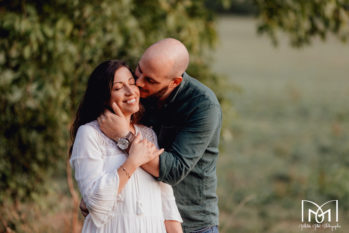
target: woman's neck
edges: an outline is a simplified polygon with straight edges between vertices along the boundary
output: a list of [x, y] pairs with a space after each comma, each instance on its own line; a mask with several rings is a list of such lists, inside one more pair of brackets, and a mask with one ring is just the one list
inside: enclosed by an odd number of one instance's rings
[[135, 128], [133, 124], [131, 122], [131, 116], [133, 115], [125, 115], [125, 117], [128, 123], [129, 127], [129, 131], [131, 131], [134, 135], [135, 133]]

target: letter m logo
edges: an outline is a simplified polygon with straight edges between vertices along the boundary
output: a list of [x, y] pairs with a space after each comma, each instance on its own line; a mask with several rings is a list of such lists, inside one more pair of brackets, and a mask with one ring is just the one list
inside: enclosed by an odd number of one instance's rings
[[[327, 222], [331, 222], [332, 218], [331, 220], [332, 215], [331, 208], [328, 208], [330, 202], [335, 204], [335, 219], [337, 223], [338, 221], [338, 200], [331, 200], [326, 202], [321, 205], [319, 205], [314, 202], [307, 200], [302, 200], [301, 206], [302, 210], [302, 222], [306, 222], [305, 217], [307, 217], [307, 222], [312, 222], [313, 216], [316, 223], [323, 223], [325, 220], [327, 215]], [[327, 211], [325, 208], [327, 205]], [[309, 206], [313, 208], [309, 208], [309, 207]], [[307, 206], [308, 208], [305, 207]], [[308, 210], [307, 212], [305, 211]]]

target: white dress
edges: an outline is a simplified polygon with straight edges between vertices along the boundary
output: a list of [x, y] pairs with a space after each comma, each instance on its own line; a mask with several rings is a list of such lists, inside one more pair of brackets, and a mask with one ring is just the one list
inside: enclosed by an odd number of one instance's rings
[[[79, 127], [75, 140], [70, 161], [72, 167], [75, 171], [75, 178], [78, 184], [81, 195], [89, 211], [89, 215], [85, 219], [82, 231], [84, 233], [161, 233], [166, 232], [164, 222], [164, 220], [174, 220], [182, 222], [182, 220], [176, 205], [171, 185], [156, 181], [150, 174], [138, 167], [125, 186], [120, 194], [117, 194], [118, 190], [119, 180], [117, 170], [123, 164], [126, 159], [126, 154], [117, 148], [115, 142], [110, 139], [100, 131], [97, 121], [93, 121]], [[155, 133], [149, 128], [139, 125], [135, 125], [136, 133], [140, 133], [143, 137], [157, 145], [157, 141]]]

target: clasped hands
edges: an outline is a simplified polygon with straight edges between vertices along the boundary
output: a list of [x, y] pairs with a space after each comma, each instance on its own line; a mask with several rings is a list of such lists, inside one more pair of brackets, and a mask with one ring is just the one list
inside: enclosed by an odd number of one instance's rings
[[[116, 103], [112, 103], [112, 108], [115, 114], [110, 111], [111, 110], [106, 109], [102, 115], [97, 118], [98, 123], [101, 130], [106, 136], [116, 141], [118, 138], [126, 136], [128, 134], [130, 126], [130, 122], [126, 118]], [[129, 150], [129, 159], [132, 159], [136, 166], [141, 166], [145, 164], [159, 156], [163, 151], [163, 149], [157, 149], [155, 145], [151, 142], [146, 139], [140, 139], [140, 135], [136, 135], [135, 139], [133, 141]]]
[[[164, 149], [159, 149], [151, 142], [144, 138], [142, 140], [138, 132], [129, 149], [129, 155], [128, 159], [137, 167], [141, 166], [150, 173], [155, 176], [159, 175], [158, 165], [159, 161], [159, 156], [163, 153]], [[115, 140], [128, 134], [129, 130], [130, 123], [119, 108], [116, 103], [112, 103], [112, 108], [115, 114], [109, 110], [105, 110], [103, 114], [97, 118], [98, 123], [101, 130], [106, 136], [114, 140]], [[83, 199], [82, 198], [79, 206], [82, 214], [85, 218], [89, 214], [88, 210]]]

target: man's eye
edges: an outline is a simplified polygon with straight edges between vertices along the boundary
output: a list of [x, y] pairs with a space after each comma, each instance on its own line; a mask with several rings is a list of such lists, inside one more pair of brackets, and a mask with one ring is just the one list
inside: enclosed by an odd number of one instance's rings
[[152, 85], [153, 83], [154, 85], [155, 81], [149, 78], [146, 78], [147, 82], [151, 83]]

